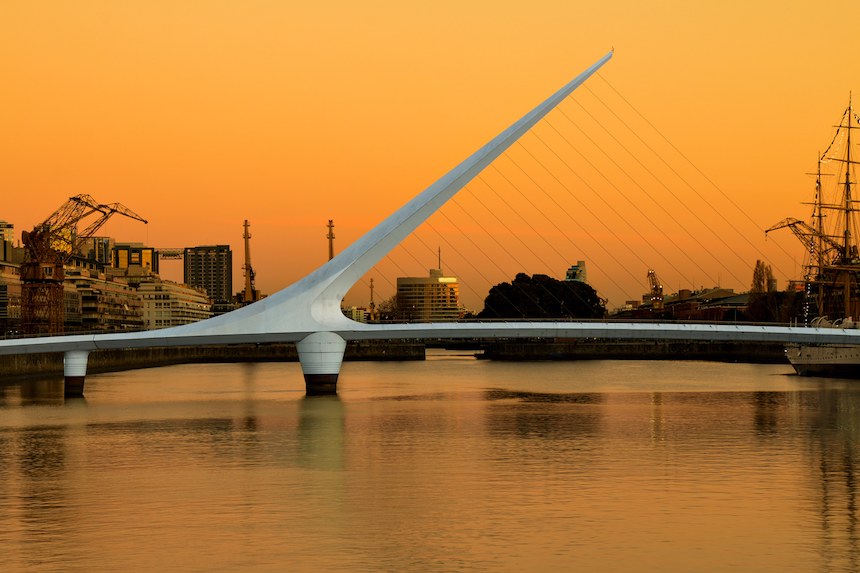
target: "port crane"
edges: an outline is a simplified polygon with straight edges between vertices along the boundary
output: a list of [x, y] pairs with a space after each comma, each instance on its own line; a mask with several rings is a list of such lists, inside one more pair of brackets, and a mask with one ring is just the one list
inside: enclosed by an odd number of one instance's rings
[[655, 270], [650, 269], [646, 272], [650, 287], [650, 300], [653, 310], [662, 310], [664, 298], [663, 293], [663, 286], [656, 274]]
[[[99, 203], [88, 194], [80, 194], [70, 198], [48, 218], [34, 227], [32, 231], [22, 232], [22, 241], [25, 248], [25, 260], [21, 267], [22, 283], [22, 328], [26, 334], [62, 333], [65, 315], [63, 285], [65, 277], [64, 264], [75, 254], [86, 239], [92, 237], [115, 213], [147, 223], [145, 219], [119, 203], [105, 204]], [[78, 223], [91, 216], [97, 217], [79, 232]]]
[[806, 274], [810, 275], [813, 269], [823, 266], [831, 262], [845, 258], [845, 247], [834, 237], [817, 230], [804, 221], [789, 217], [777, 223], [766, 230], [765, 234], [788, 227], [810, 255], [810, 271]]
[[243, 240], [244, 238], [245, 263], [243, 267], [245, 283], [244, 289], [241, 294], [240, 304], [249, 304], [258, 301], [260, 297], [259, 293], [256, 289], [255, 284], [255, 278], [256, 274], [251, 264], [251, 256], [250, 243], [251, 235], [249, 231], [250, 225], [249, 220], [244, 220], [243, 229], [244, 227]]

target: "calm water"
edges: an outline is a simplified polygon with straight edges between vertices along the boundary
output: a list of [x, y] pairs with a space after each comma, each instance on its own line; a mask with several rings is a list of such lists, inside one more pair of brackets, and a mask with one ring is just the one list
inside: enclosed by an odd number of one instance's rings
[[422, 363], [345, 363], [338, 398], [305, 398], [299, 364], [185, 365], [88, 377], [86, 399], [63, 403], [58, 381], [0, 385], [0, 552], [3, 571], [227, 570], [362, 571], [854, 571], [860, 569], [857, 485], [860, 442], [860, 383], [795, 378], [788, 366], [667, 362], [584, 362], [513, 364], [478, 361], [466, 356], [439, 352]]

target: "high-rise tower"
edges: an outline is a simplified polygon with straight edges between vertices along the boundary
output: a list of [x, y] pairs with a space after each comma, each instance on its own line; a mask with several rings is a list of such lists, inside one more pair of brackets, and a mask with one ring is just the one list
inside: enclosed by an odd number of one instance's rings
[[189, 285], [206, 290], [208, 295], [216, 305], [221, 304], [230, 304], [232, 297], [232, 253], [229, 245], [212, 245], [184, 248], [184, 282]]

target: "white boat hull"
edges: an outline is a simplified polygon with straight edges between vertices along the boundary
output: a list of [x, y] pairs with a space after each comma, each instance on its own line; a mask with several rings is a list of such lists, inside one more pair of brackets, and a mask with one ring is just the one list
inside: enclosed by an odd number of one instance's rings
[[860, 379], [860, 345], [791, 345], [786, 350], [786, 356], [798, 374], [802, 376], [815, 376]]

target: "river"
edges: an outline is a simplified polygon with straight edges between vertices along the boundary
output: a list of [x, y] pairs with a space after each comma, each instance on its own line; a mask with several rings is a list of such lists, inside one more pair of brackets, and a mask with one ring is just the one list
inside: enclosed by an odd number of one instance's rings
[[597, 361], [518, 363], [479, 361], [465, 353], [430, 351], [425, 362], [354, 362], [343, 365], [338, 397], [306, 398], [298, 363], [183, 365], [88, 376], [85, 399], [63, 402], [61, 382], [55, 379], [0, 383], [0, 548], [4, 571], [572, 571], [857, 571], [860, 566], [857, 484], [860, 429], [860, 382], [795, 377], [789, 366], [660, 361]]

